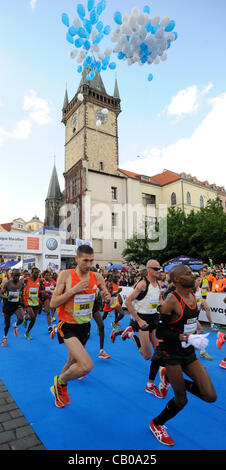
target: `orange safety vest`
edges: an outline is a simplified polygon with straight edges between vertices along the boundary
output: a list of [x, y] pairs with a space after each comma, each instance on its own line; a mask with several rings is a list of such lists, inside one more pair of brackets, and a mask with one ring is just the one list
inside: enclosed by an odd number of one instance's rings
[[[89, 273], [90, 277], [89, 282], [88, 289], [77, 294], [73, 296], [64, 304], [57, 308], [57, 312], [58, 316], [61, 321], [73, 324], [80, 324], [87, 323], [91, 320], [92, 316], [92, 311], [98, 285], [96, 276], [94, 272], [90, 271]], [[78, 275], [74, 269], [69, 270], [71, 277], [71, 288], [78, 284], [81, 280]]]

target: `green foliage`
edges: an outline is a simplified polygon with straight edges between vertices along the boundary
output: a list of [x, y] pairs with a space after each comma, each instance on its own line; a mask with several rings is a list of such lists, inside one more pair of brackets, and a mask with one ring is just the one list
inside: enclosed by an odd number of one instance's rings
[[169, 208], [167, 218], [167, 245], [165, 249], [160, 251], [154, 250], [150, 251], [149, 246], [149, 242], [147, 226], [145, 225], [144, 235], [142, 239], [136, 234], [126, 242], [127, 246], [123, 251], [122, 255], [126, 262], [132, 262], [141, 265], [145, 265], [148, 259], [154, 258], [159, 260], [161, 264], [170, 259], [183, 254], [200, 259], [204, 262], [208, 262], [209, 258], [213, 259], [215, 263], [226, 262], [226, 216], [221, 205], [219, 197], [215, 201], [209, 200], [205, 207], [196, 212], [193, 209], [187, 216], [181, 209]]

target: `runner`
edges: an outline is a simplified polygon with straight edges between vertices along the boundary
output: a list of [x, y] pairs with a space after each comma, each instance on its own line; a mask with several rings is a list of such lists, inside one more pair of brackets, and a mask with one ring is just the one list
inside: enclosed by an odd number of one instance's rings
[[12, 273], [12, 278], [5, 283], [1, 290], [0, 296], [4, 299], [3, 311], [4, 317], [4, 336], [2, 342], [3, 347], [7, 346], [7, 336], [10, 326], [10, 322], [12, 314], [16, 314], [17, 318], [17, 321], [13, 323], [14, 331], [14, 336], [18, 337], [19, 333], [19, 329], [18, 326], [22, 323], [23, 319], [22, 310], [22, 294], [23, 284], [19, 279], [20, 275], [19, 270], [15, 269]]
[[[205, 368], [196, 356], [194, 348], [199, 349], [206, 346], [208, 342], [206, 335], [196, 335], [198, 311], [195, 297], [191, 292], [195, 284], [195, 279], [191, 270], [188, 266], [182, 265], [173, 268], [173, 279], [176, 289], [165, 301], [159, 308], [161, 315], [157, 330], [157, 337], [161, 340], [162, 348], [165, 354], [165, 359], [167, 374], [171, 385], [174, 391], [174, 398], [168, 402], [164, 410], [150, 422], [150, 429], [158, 440], [163, 444], [171, 446], [174, 442], [167, 432], [165, 427], [165, 423], [174, 417], [183, 409], [187, 402], [186, 390], [207, 402], [215, 402], [217, 398], [215, 390]], [[183, 377], [183, 372], [193, 380], [191, 381]]]
[[58, 407], [63, 407], [71, 402], [67, 390], [67, 383], [88, 374], [93, 369], [93, 361], [85, 349], [86, 343], [90, 335], [90, 324], [95, 297], [98, 286], [99, 287], [104, 300], [110, 302], [110, 296], [106, 288], [103, 277], [99, 273], [95, 273], [90, 270], [94, 260], [94, 253], [92, 248], [88, 245], [81, 245], [77, 251], [76, 259], [77, 265], [75, 269], [66, 270], [60, 273], [55, 290], [50, 303], [51, 308], [57, 308], [57, 313], [60, 320], [58, 327], [58, 339], [60, 344], [64, 343], [68, 350], [68, 359], [60, 375], [54, 376], [54, 384], [50, 389], [55, 398], [55, 405]]
[[95, 299], [93, 307], [93, 317], [97, 325], [98, 333], [100, 337], [100, 349], [98, 357], [101, 359], [108, 359], [111, 357], [104, 350], [104, 339], [105, 337], [104, 322], [101, 315], [102, 303], [102, 299], [99, 288], [97, 290]]
[[[38, 268], [34, 267], [32, 269], [32, 273], [31, 277], [27, 277], [24, 282], [24, 289], [23, 293], [24, 297], [24, 304], [27, 312], [24, 316], [23, 326], [28, 329], [26, 330], [25, 336], [28, 340], [32, 340], [30, 332], [33, 327], [35, 323], [37, 314], [39, 310], [39, 297], [40, 285], [39, 272]], [[27, 324], [28, 320], [30, 322], [28, 328], [27, 328]]]
[[208, 320], [213, 331], [218, 331], [219, 329], [219, 327], [212, 322], [211, 313], [210, 308], [207, 302], [207, 295], [210, 290], [208, 278], [208, 269], [207, 265], [203, 265], [203, 267], [200, 271], [201, 283], [200, 285], [202, 298], [203, 300], [202, 305], [204, 309]]
[[[195, 286], [194, 291], [196, 299], [199, 315], [202, 307], [206, 310], [206, 303], [202, 296], [202, 291], [200, 287], [201, 283], [201, 278], [199, 275], [195, 280]], [[201, 357], [208, 360], [212, 360], [214, 358], [213, 357], [209, 355], [207, 351], [205, 349], [201, 349], [203, 350], [200, 350], [200, 357]], [[203, 333], [203, 329], [200, 323], [198, 321], [198, 333], [201, 334]]]
[[50, 312], [50, 301], [54, 290], [53, 287], [51, 280], [51, 274], [49, 271], [45, 271], [42, 275], [43, 279], [41, 282], [40, 287], [40, 291], [41, 299], [43, 303], [45, 312], [46, 312], [48, 328], [49, 335], [52, 331], [51, 321]]
[[119, 321], [124, 317], [124, 314], [120, 303], [119, 294], [122, 290], [119, 286], [118, 281], [118, 275], [114, 273], [108, 275], [106, 281], [106, 285], [107, 289], [111, 296], [111, 301], [110, 305], [104, 304], [103, 311], [103, 315], [102, 319], [105, 320], [107, 316], [110, 316], [110, 312], [114, 311], [115, 315], [115, 321], [112, 322], [111, 325], [116, 331], [118, 331], [118, 327], [120, 327]]

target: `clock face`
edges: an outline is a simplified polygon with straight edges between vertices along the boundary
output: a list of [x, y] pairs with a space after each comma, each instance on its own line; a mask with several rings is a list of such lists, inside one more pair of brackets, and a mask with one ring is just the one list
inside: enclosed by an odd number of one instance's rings
[[108, 119], [107, 114], [103, 114], [102, 111], [103, 110], [99, 110], [96, 112], [96, 116], [97, 120], [100, 120], [101, 121], [101, 125], [102, 124], [106, 123]]
[[78, 119], [78, 115], [76, 114], [74, 114], [71, 121], [71, 126], [73, 129], [77, 126], [76, 125]]

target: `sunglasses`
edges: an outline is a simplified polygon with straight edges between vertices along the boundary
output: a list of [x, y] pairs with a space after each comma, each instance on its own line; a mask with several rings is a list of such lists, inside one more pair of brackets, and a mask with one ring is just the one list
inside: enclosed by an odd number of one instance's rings
[[160, 271], [161, 269], [162, 268], [154, 267], [149, 267], [146, 269], [153, 269], [155, 271]]

